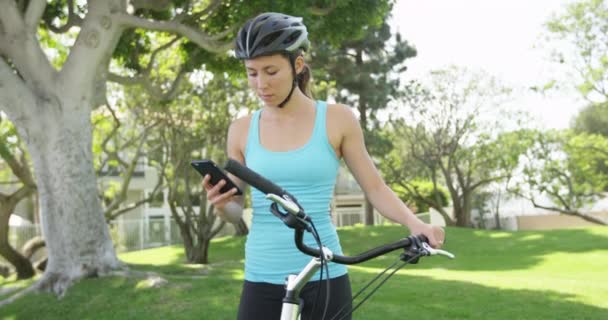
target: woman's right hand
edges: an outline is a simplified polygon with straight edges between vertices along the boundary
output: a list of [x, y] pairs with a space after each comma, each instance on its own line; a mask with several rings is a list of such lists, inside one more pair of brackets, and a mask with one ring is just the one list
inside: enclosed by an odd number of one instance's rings
[[237, 193], [237, 189], [234, 188], [225, 193], [221, 193], [221, 189], [226, 183], [226, 181], [222, 179], [215, 185], [210, 185], [210, 177], [208, 174], [204, 176], [202, 184], [206, 192], [208, 201], [217, 209], [223, 210], [226, 204], [232, 200], [233, 200], [233, 196]]

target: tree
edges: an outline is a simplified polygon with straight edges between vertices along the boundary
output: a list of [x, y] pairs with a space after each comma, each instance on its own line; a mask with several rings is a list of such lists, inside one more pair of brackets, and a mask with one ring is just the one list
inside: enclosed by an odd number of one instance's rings
[[[586, 133], [589, 134], [597, 134], [608, 138], [608, 102], [602, 103], [592, 104], [586, 107], [582, 110], [579, 113], [574, 119], [572, 126], [573, 131], [580, 134]], [[608, 165], [600, 161], [596, 163], [597, 165], [597, 171], [608, 175]], [[605, 150], [598, 150], [595, 152], [602, 152]], [[604, 191], [608, 191], [608, 187]]]
[[[380, 157], [388, 152], [391, 147], [390, 141], [385, 139], [381, 135], [376, 133], [380, 126], [378, 115], [379, 111], [387, 107], [389, 103], [397, 98], [399, 91], [401, 73], [407, 69], [404, 64], [406, 59], [416, 56], [416, 50], [397, 33], [394, 38], [395, 42], [391, 44], [393, 38], [388, 23], [384, 22], [381, 26], [368, 29], [365, 37], [359, 40], [347, 41], [336, 47], [326, 42], [321, 44], [314, 52], [313, 59], [315, 65], [322, 68], [316, 75], [324, 82], [335, 82], [337, 94], [336, 101], [352, 106], [358, 111], [360, 124], [363, 130], [367, 146], [371, 155]], [[365, 215], [365, 225], [373, 225], [373, 207], [366, 198]], [[383, 18], [388, 19], [388, 14]]]
[[554, 50], [554, 60], [566, 66], [574, 72], [574, 76], [567, 79], [575, 79], [577, 89], [585, 99], [593, 103], [604, 102], [608, 101], [608, 18], [608, 2], [604, 0], [583, 0], [568, 4], [565, 12], [560, 15], [554, 17], [546, 23], [550, 43], [567, 43], [569, 47], [563, 46]]
[[[162, 174], [159, 175], [151, 192], [144, 197], [133, 202], [127, 202], [127, 194], [136, 170], [143, 170], [144, 156], [160, 148], [160, 144], [154, 141], [153, 134], [160, 122], [149, 119], [145, 116], [145, 108], [140, 105], [135, 105], [135, 101], [125, 99], [116, 110], [107, 105], [105, 109], [98, 109], [94, 112], [92, 121], [94, 126], [93, 139], [93, 149], [96, 172], [98, 179], [100, 197], [103, 201], [104, 218], [109, 222], [123, 214], [153, 200], [158, 195], [163, 183]], [[159, 163], [160, 172], [165, 169], [166, 163]]]
[[[9, 243], [9, 220], [18, 203], [36, 191], [36, 186], [29, 168], [29, 161], [26, 156], [26, 154], [21, 148], [21, 142], [13, 126], [1, 117], [0, 113], [0, 156], [8, 166], [12, 174], [7, 176], [13, 179], [16, 177], [18, 181], [10, 184], [17, 184], [20, 186], [15, 190], [11, 190], [10, 194], [5, 194], [3, 189], [0, 193], [0, 255], [15, 267], [18, 279], [25, 279], [33, 277], [35, 273], [32, 263]], [[4, 170], [3, 166], [0, 164], [0, 170]], [[10, 181], [2, 181], [6, 184]]]
[[[547, 132], [538, 132], [533, 135], [533, 143], [531, 147], [525, 154], [525, 161], [523, 169], [522, 180], [516, 183], [511, 191], [530, 200], [535, 207], [580, 217], [591, 222], [602, 224], [608, 223], [600, 218], [590, 215], [583, 211], [584, 207], [592, 203], [600, 197], [608, 184], [608, 175], [604, 172], [598, 172], [598, 162], [608, 166], [608, 139], [600, 135], [578, 134], [568, 131], [551, 131]], [[541, 196], [547, 196], [553, 203], [544, 203], [537, 199]]]
[[[329, 8], [319, 8], [316, 1], [286, 2], [260, 1], [162, 1], [88, 0], [86, 4], [70, 0], [47, 3], [43, 0], [22, 1], [0, 0], [0, 108], [16, 126], [31, 156], [38, 187], [43, 232], [46, 236], [49, 259], [44, 275], [35, 287], [62, 295], [70, 284], [84, 277], [104, 275], [123, 267], [115, 254], [97, 194], [92, 151], [92, 131], [90, 119], [92, 110], [106, 103], [106, 82], [109, 78], [117, 82], [144, 85], [168, 98], [187, 73], [202, 64], [222, 69], [237, 65], [236, 61], [224, 53], [231, 47], [236, 28], [246, 19], [267, 8], [306, 16], [314, 35], [337, 42], [345, 38], [359, 35], [366, 26], [378, 24], [391, 1], [383, 0], [359, 2], [333, 1]], [[167, 47], [151, 48], [149, 38], [167, 33], [175, 34], [177, 47], [183, 58], [177, 66], [178, 77], [166, 84], [149, 86], [156, 77], [154, 71], [155, 52]], [[55, 36], [59, 32], [76, 38], [65, 48]], [[329, 19], [320, 19], [318, 15], [326, 15]], [[117, 69], [123, 73], [114, 74]]]
[[[500, 85], [496, 80], [483, 73], [476, 73], [452, 66], [448, 69], [432, 72], [428, 88], [421, 84], [408, 86], [409, 91], [403, 101], [409, 110], [405, 115], [392, 121], [396, 135], [402, 139], [396, 148], [396, 153], [388, 158], [393, 160], [385, 165], [386, 170], [391, 170], [391, 180], [405, 188], [408, 192], [441, 213], [448, 224], [455, 224], [459, 226], [470, 226], [473, 195], [484, 186], [509, 177], [517, 164], [519, 154], [525, 150], [518, 132], [505, 133], [508, 120], [515, 118], [499, 107], [509, 95], [509, 90]], [[413, 182], [420, 178], [433, 183], [435, 197], [431, 199], [422, 196], [417, 190]], [[442, 183], [448, 190], [453, 208], [453, 217], [444, 209], [439, 197], [439, 190]], [[488, 116], [501, 113], [502, 118]]]
[[[225, 74], [214, 74], [201, 72], [197, 74], [198, 83], [191, 83], [185, 91], [171, 104], [156, 111], [156, 115], [150, 115], [161, 119], [162, 123], [159, 127], [161, 143], [163, 147], [162, 156], [167, 157], [167, 166], [163, 171], [172, 216], [178, 226], [182, 237], [187, 260], [192, 263], [209, 263], [208, 255], [210, 240], [223, 228], [225, 223], [219, 220], [213, 212], [215, 208], [208, 204], [201, 182], [201, 176], [191, 167], [190, 162], [194, 159], [212, 159], [219, 164], [226, 162], [226, 133], [231, 122], [237, 114], [248, 107], [252, 108], [256, 103], [253, 96], [248, 92], [244, 81], [233, 81]], [[235, 226], [240, 233], [247, 233], [246, 225], [242, 219]], [[200, 108], [204, 104], [206, 108]]]
[[591, 104], [581, 110], [574, 119], [571, 127], [575, 132], [580, 133], [599, 134], [608, 137], [608, 102], [605, 103]]

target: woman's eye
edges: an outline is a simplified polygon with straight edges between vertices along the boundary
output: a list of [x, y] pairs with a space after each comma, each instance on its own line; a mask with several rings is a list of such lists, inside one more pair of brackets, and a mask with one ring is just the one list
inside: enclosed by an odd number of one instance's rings
[[270, 72], [269, 70], [268, 74], [270, 75], [274, 75], [277, 74], [277, 71], [274, 71]]
[[250, 77], [254, 77], [258, 75], [255, 73], [248, 73], [249, 78]]

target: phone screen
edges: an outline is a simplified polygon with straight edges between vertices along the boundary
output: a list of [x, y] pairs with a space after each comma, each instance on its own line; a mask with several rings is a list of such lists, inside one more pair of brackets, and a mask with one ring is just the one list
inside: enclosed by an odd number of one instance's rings
[[203, 177], [208, 174], [210, 175], [210, 184], [215, 185], [221, 180], [224, 179], [227, 183], [221, 188], [220, 192], [223, 193], [230, 191], [232, 188], [236, 188], [238, 192], [234, 195], [242, 195], [242, 191], [238, 187], [213, 161], [209, 160], [196, 160], [191, 162], [191, 164]]

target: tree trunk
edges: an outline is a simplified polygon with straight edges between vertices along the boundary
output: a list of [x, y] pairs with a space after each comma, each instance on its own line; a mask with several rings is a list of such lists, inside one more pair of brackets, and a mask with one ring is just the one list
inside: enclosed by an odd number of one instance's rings
[[31, 263], [28, 258], [22, 255], [9, 244], [9, 223], [10, 217], [19, 202], [30, 194], [32, 189], [28, 187], [23, 187], [8, 197], [2, 196], [0, 203], [0, 256], [4, 257], [7, 261], [15, 267], [18, 279], [28, 279], [34, 276], [35, 272]]
[[207, 239], [203, 239], [205, 240], [202, 240], [193, 247], [189, 257], [189, 263], [200, 264], [206, 264], [209, 262], [208, 258], [209, 240]]
[[364, 211], [365, 209], [365, 225], [371, 226], [374, 225], [374, 208], [373, 206], [367, 197], [365, 199]]
[[32, 118], [21, 134], [25, 139], [33, 162], [38, 184], [42, 232], [45, 239], [49, 257], [45, 272], [40, 283], [40, 288], [61, 295], [74, 282], [84, 277], [99, 276], [121, 267], [122, 263], [117, 259], [97, 194], [96, 178], [93, 165], [92, 142], [89, 101], [84, 98], [71, 100], [64, 95], [57, 95], [59, 101], [37, 106], [41, 113], [36, 118]]
[[206, 237], [201, 237], [199, 234], [196, 238], [197, 240], [196, 244], [194, 241], [195, 237], [194, 238], [190, 231], [190, 227], [186, 224], [184, 224], [184, 228], [180, 228], [181, 236], [182, 236], [184, 248], [186, 252], [186, 258], [188, 263], [199, 264], [208, 264], [208, 252], [210, 239]]
[[463, 227], [471, 227], [471, 197], [470, 193], [464, 191], [458, 198], [459, 201], [454, 201], [453, 205], [454, 215], [456, 222], [456, 226]]
[[31, 263], [29, 260], [18, 252], [10, 245], [8, 236], [9, 230], [9, 226], [8, 221], [15, 206], [11, 206], [3, 204], [0, 208], [0, 256], [4, 257], [8, 262], [14, 266], [17, 272], [17, 279], [28, 279], [34, 276], [35, 272]]

